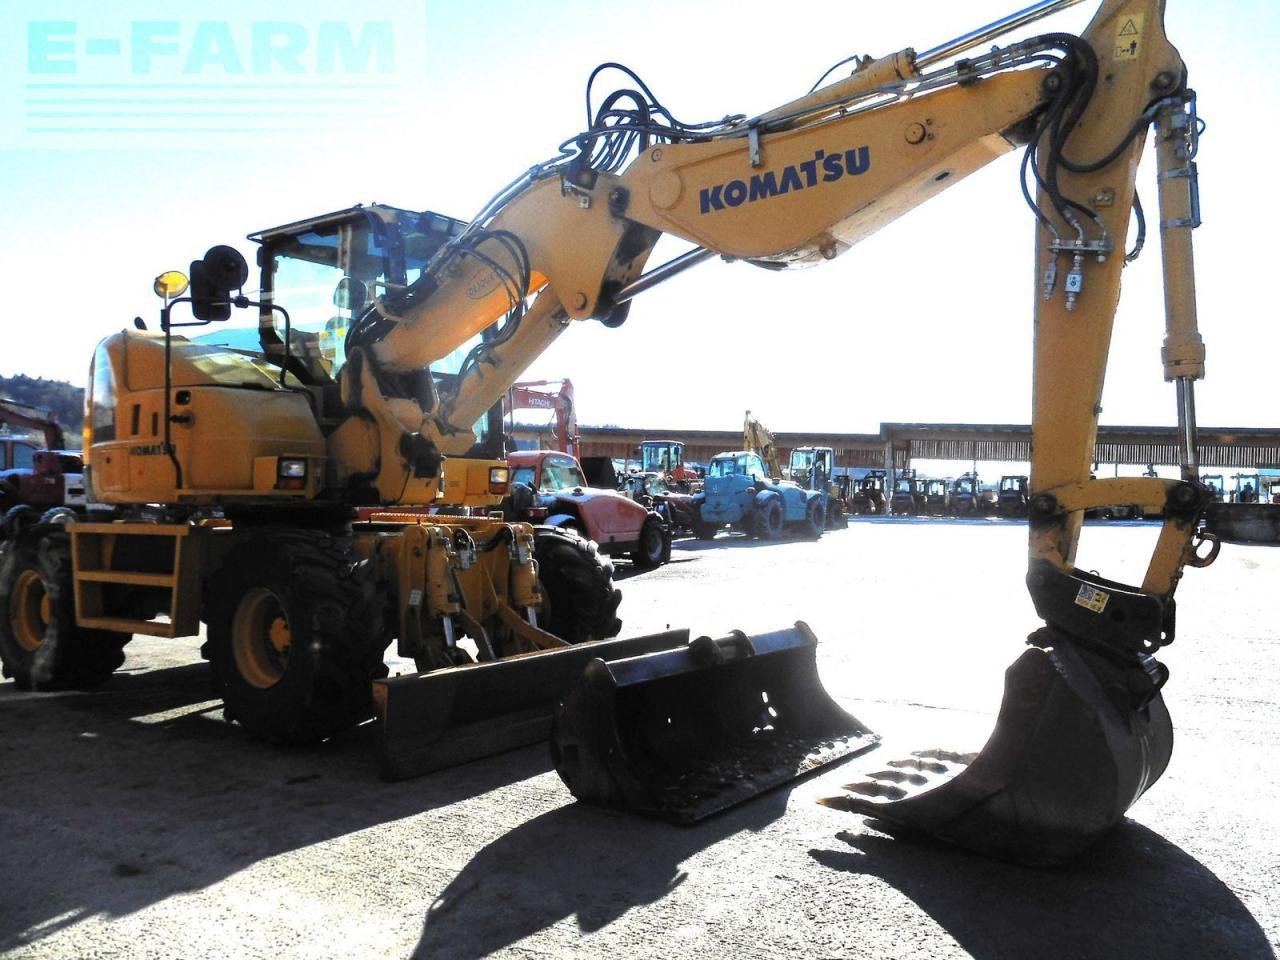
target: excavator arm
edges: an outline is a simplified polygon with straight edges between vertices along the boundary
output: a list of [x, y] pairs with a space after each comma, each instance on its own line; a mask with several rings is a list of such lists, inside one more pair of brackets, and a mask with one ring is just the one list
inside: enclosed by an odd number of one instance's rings
[[783, 472], [772, 433], [748, 410], [745, 415], [743, 445], [745, 450], [757, 452], [763, 460], [770, 477], [777, 479], [783, 478]]
[[572, 382], [566, 378], [558, 381], [527, 381], [513, 384], [503, 399], [504, 415], [512, 415], [514, 411], [523, 409], [552, 410], [555, 415], [555, 435], [561, 451], [577, 459], [581, 456]]
[[[834, 259], [861, 239], [1021, 145], [1023, 190], [1035, 220], [1034, 367], [1029, 588], [1044, 624], [1009, 673], [1004, 705], [993, 739], [968, 771], [917, 797], [881, 785], [833, 803], [988, 852], [1039, 862], [1062, 859], [1110, 827], [1165, 768], [1173, 735], [1159, 692], [1168, 674], [1153, 654], [1174, 637], [1173, 592], [1185, 565], [1203, 565], [1196, 530], [1208, 500], [1196, 480], [1193, 383], [1203, 375], [1204, 348], [1196, 328], [1190, 230], [1197, 222], [1194, 156], [1198, 126], [1184, 64], [1163, 33], [1164, 0], [1104, 0], [1082, 38], [1053, 32], [961, 59], [956, 56], [1075, 0], [1049, 0], [922, 55], [909, 50], [859, 62], [853, 74], [757, 117], [688, 125], [678, 122], [639, 81], [606, 97], [587, 130], [505, 189], [433, 260], [417, 281], [384, 297], [347, 335], [348, 367], [364, 384], [343, 394], [384, 405], [379, 389], [439, 360], [484, 329], [497, 331], [471, 353], [450, 389], [426, 399], [419, 426], [400, 412], [399, 421], [444, 455], [457, 454], [470, 442], [465, 428], [501, 397], [524, 369], [574, 321], [623, 322], [633, 296], [710, 256], [783, 270]], [[1135, 185], [1145, 134], [1155, 128], [1166, 302], [1165, 376], [1177, 386], [1184, 477], [1088, 480], [1132, 210], [1138, 210]], [[1138, 503], [1166, 519], [1143, 584], [1126, 586], [1073, 567], [1084, 510], [1106, 503]], [[644, 273], [654, 243], [666, 233], [695, 245], [681, 257]], [[403, 460], [382, 458], [383, 473], [407, 470]], [[398, 474], [380, 479], [382, 489], [404, 489]]]
[[15, 427], [37, 431], [43, 434], [46, 449], [57, 450], [66, 447], [63, 431], [51, 412], [46, 410], [16, 401], [0, 398], [0, 423], [8, 424]]

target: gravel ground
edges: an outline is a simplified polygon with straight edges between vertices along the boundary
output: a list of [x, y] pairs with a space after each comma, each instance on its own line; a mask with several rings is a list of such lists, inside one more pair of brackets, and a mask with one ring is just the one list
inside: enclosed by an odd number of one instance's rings
[[[814, 802], [913, 748], [977, 749], [991, 728], [1006, 668], [1036, 621], [1022, 585], [1026, 528], [1013, 522], [865, 521], [811, 543], [678, 542], [670, 566], [623, 578], [625, 635], [687, 625], [696, 632], [759, 631], [806, 619], [820, 638], [819, 666], [829, 692], [885, 739], [881, 748], [685, 829], [575, 804], [550, 766], [545, 747], [531, 747], [410, 781], [386, 784], [376, 777], [376, 730], [368, 725], [314, 749], [286, 751], [256, 743], [222, 719], [194, 641], [136, 640], [121, 675], [93, 694], [24, 694], [0, 683], [0, 813], [5, 829], [0, 848], [0, 953], [7, 957], [584, 957], [1135, 958], [1273, 958], [1280, 939], [1280, 814], [1275, 813], [1280, 552], [1228, 546], [1214, 567], [1188, 573], [1179, 592], [1179, 640], [1162, 657], [1174, 673], [1165, 695], [1178, 734], [1171, 767], [1110, 837], [1065, 868], [1033, 871], [943, 847], [892, 839], [857, 817]], [[1080, 562], [1114, 578], [1138, 579], [1157, 528], [1143, 523], [1087, 527]]]

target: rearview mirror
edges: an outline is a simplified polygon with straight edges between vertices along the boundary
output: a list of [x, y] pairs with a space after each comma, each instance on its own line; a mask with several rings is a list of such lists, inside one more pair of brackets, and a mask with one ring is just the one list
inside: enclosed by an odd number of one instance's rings
[[197, 319], [205, 321], [225, 320], [229, 318], [231, 309], [230, 292], [242, 288], [248, 276], [248, 266], [243, 256], [234, 248], [224, 245], [218, 245], [209, 249], [202, 260], [193, 261], [190, 266], [191, 273], [192, 311]]

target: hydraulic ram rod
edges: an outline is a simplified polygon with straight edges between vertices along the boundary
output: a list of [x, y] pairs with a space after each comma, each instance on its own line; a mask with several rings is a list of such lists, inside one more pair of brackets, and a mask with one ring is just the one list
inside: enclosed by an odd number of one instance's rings
[[985, 43], [1002, 35], [1082, 2], [1084, 0], [1043, 0], [1032, 5], [917, 55], [915, 62], [916, 69], [924, 69], [931, 65], [948, 59], [964, 51]]

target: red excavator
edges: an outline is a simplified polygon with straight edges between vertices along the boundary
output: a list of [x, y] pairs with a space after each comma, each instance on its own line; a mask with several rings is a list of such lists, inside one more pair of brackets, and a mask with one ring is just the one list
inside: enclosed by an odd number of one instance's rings
[[[79, 453], [65, 450], [64, 432], [51, 411], [9, 399], [0, 398], [0, 514], [5, 514], [16, 506], [26, 506], [38, 512], [66, 504], [68, 495], [83, 502], [83, 486], [80, 480], [84, 461]], [[43, 436], [43, 446], [34, 436]], [[10, 432], [15, 427], [22, 433]]]
[[506, 393], [503, 400], [503, 415], [505, 420], [513, 415], [514, 411], [524, 409], [553, 410], [555, 414], [554, 436], [556, 440], [556, 449], [576, 459], [580, 459], [581, 454], [572, 384], [568, 377], [560, 380], [545, 380], [516, 382]]

